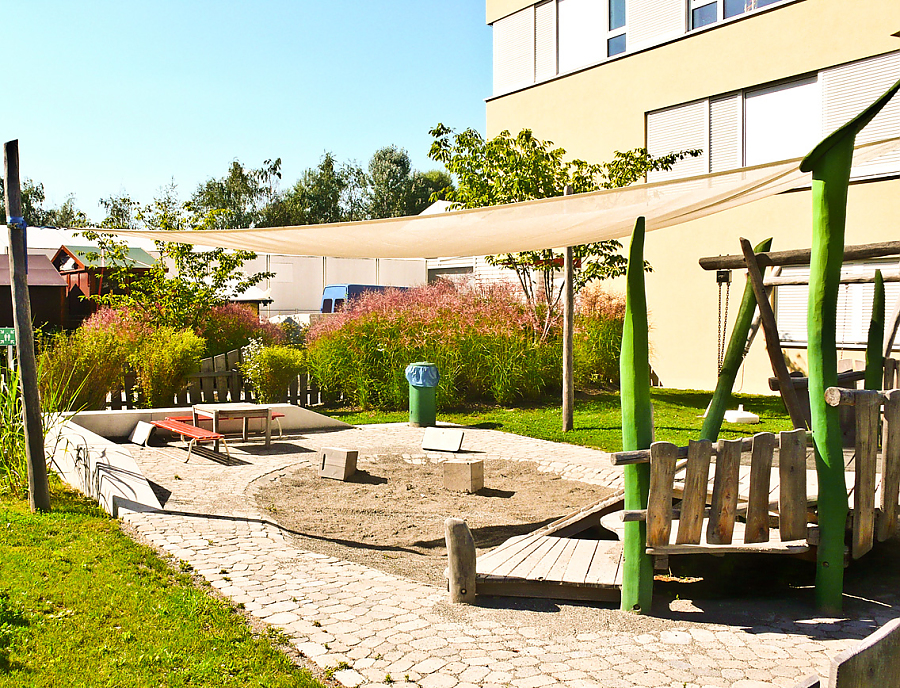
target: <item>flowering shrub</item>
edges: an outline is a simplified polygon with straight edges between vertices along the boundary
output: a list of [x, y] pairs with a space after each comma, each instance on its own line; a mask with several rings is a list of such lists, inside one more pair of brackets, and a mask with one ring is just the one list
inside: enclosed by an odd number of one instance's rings
[[287, 339], [285, 332], [277, 325], [267, 322], [262, 322], [252, 308], [238, 304], [230, 303], [212, 308], [200, 324], [197, 333], [207, 341], [207, 355], [213, 356], [246, 346], [251, 339], [258, 339], [268, 345], [285, 343]]
[[611, 294], [591, 284], [581, 295], [576, 323], [574, 342], [574, 365], [575, 381], [577, 386], [611, 384], [619, 384], [619, 358], [621, 347], [625, 308], [624, 298], [617, 294]]
[[530, 319], [512, 284], [466, 287], [442, 281], [435, 284], [403, 291], [370, 292], [353, 301], [348, 308], [312, 326], [308, 336], [308, 367], [324, 392], [344, 395], [349, 401], [365, 408], [404, 408], [408, 403], [408, 384], [403, 374], [408, 363], [427, 360], [436, 364], [442, 377], [437, 390], [438, 408], [454, 405], [466, 400], [489, 399], [506, 404], [517, 398], [536, 397], [542, 392], [559, 387], [560, 346], [558, 342], [536, 343]]
[[205, 350], [205, 341], [190, 330], [179, 331], [169, 327], [160, 327], [142, 338], [139, 344], [129, 358], [129, 362], [137, 374], [144, 405], [150, 408], [171, 406], [177, 393], [184, 388], [188, 375], [199, 367], [199, 361]]
[[70, 333], [63, 332], [38, 338], [37, 354], [38, 364], [41, 373], [39, 384], [42, 399], [59, 394], [75, 409], [105, 409], [107, 393], [123, 386], [124, 367], [142, 339], [151, 331], [147, 326], [125, 311], [110, 309], [102, 309], [86, 320], [78, 330]]
[[244, 361], [240, 369], [248, 379], [258, 400], [262, 403], [277, 403], [286, 401], [289, 385], [306, 369], [304, 351], [286, 346], [264, 346], [260, 340], [252, 340], [244, 350]]

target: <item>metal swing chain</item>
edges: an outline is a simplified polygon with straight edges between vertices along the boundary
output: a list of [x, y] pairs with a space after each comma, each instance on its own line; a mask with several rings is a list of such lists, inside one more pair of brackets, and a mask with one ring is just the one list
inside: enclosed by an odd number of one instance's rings
[[725, 285], [724, 318], [723, 315], [723, 305], [722, 290], [723, 282], [719, 282], [718, 320], [717, 352], [718, 372], [720, 374], [723, 368], [727, 330], [728, 310], [730, 299], [730, 279]]

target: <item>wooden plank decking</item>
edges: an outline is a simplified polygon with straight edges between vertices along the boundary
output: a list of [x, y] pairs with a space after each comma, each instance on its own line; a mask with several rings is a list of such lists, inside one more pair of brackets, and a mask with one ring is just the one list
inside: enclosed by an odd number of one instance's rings
[[476, 560], [476, 585], [478, 594], [603, 601], [617, 601], [620, 595], [622, 547], [620, 540], [579, 539], [571, 536], [599, 523], [601, 515], [621, 507], [622, 493], [617, 493], [555, 521], [532, 533], [512, 538]]

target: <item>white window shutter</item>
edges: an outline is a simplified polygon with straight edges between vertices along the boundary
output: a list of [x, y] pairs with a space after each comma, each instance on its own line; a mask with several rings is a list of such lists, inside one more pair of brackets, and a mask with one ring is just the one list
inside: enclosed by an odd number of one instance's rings
[[[823, 134], [830, 133], [851, 119], [882, 95], [900, 76], [900, 51], [826, 69], [821, 72], [823, 107]], [[900, 136], [900, 98], [895, 97], [885, 107], [857, 136], [857, 144]], [[853, 175], [858, 176], [900, 172], [900, 150], [854, 168]]]
[[710, 100], [709, 172], [717, 172], [734, 169], [741, 167], [743, 162], [742, 111], [742, 99], [739, 93]]
[[597, 0], [558, 0], [559, 71], [562, 73], [603, 61], [606, 57], [607, 20], [608, 4]]
[[534, 7], [532, 6], [496, 21], [493, 25], [493, 59], [494, 95], [499, 95], [533, 83], [535, 62], [534, 47], [535, 28], [534, 23]]
[[540, 81], [557, 76], [557, 22], [556, 1], [552, 0], [535, 6], [535, 80]]
[[698, 157], [685, 159], [679, 162], [668, 172], [652, 172], [648, 174], [648, 181], [659, 181], [686, 177], [708, 173], [709, 125], [709, 100], [702, 100], [647, 114], [647, 148], [649, 153], [655, 157], [687, 149], [702, 149], [703, 153]]
[[627, 0], [628, 43], [630, 51], [637, 50], [677, 38], [686, 32], [686, 16], [684, 0]]
[[[867, 342], [869, 325], [874, 297], [874, 283], [842, 283], [839, 290], [836, 317], [836, 343], [840, 345], [863, 348]], [[780, 339], [783, 344], [806, 345], [807, 335], [808, 285], [786, 285], [776, 288], [776, 316]], [[897, 262], [877, 261], [878, 262], [846, 264], [842, 272], [843, 276], [856, 275], [874, 276], [875, 269], [895, 272], [898, 267]], [[885, 309], [887, 318], [900, 296], [900, 282], [885, 282]], [[791, 266], [783, 268], [782, 277], [809, 277], [809, 266]]]

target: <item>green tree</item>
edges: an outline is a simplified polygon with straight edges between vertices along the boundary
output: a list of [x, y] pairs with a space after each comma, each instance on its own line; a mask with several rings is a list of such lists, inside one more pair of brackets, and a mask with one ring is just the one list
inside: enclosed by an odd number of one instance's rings
[[[679, 160], [701, 154], [699, 150], [686, 150], [655, 158], [642, 148], [624, 152], [616, 151], [611, 162], [592, 164], [580, 159], [565, 161], [566, 151], [534, 136], [531, 130], [523, 129], [514, 138], [508, 130], [487, 141], [473, 128], [458, 133], [440, 123], [429, 132], [434, 139], [428, 156], [441, 163], [456, 177], [457, 187], [443, 190], [444, 198], [463, 208], [483, 207], [563, 195], [566, 185], [571, 185], [575, 193], [625, 186], [641, 179], [649, 171], [668, 170]], [[558, 318], [559, 303], [566, 284], [556, 276], [563, 263], [563, 255], [549, 249], [488, 256], [488, 262], [514, 271], [528, 303], [536, 333], [542, 341], [547, 338]], [[616, 239], [573, 246], [575, 273], [573, 288], [577, 292], [591, 281], [624, 275], [627, 260], [619, 253], [622, 246]]]
[[[58, 208], [45, 209], [46, 194], [43, 184], [26, 178], [21, 187], [21, 201], [24, 220], [30, 226], [51, 226], [69, 228], [75, 228], [89, 226], [90, 222], [85, 213], [75, 207], [75, 195], [69, 195], [64, 203]], [[0, 214], [6, 217], [5, 201], [3, 194], [0, 194]]]
[[[164, 241], [164, 232], [171, 230], [204, 230], [216, 228], [221, 221], [222, 208], [199, 213], [191, 202], [179, 203], [174, 185], [168, 185], [149, 207], [140, 208], [126, 196], [107, 200], [105, 226], [112, 227], [117, 223], [133, 222], [137, 226], [160, 231], [161, 238], [155, 242], [160, 258], [149, 271], [137, 274], [130, 270], [126, 243], [108, 236], [86, 231], [83, 235], [98, 244], [98, 252], [87, 256], [94, 259], [102, 255], [107, 266], [107, 277], [116, 287], [113, 291], [93, 297], [99, 304], [136, 311], [147, 322], [157, 327], [198, 328], [211, 309], [224, 303], [227, 295], [238, 295], [273, 274], [265, 272], [246, 275], [239, 269], [257, 255], [250, 251], [221, 249], [198, 250], [192, 245]], [[173, 270], [168, 274], [167, 262]]]
[[390, 145], [377, 150], [369, 161], [369, 204], [368, 213], [370, 218], [384, 218], [416, 215], [426, 208], [432, 200], [432, 196], [440, 197], [447, 188], [452, 187], [452, 181], [448, 173], [438, 170], [433, 170], [425, 173], [413, 170], [409, 155], [405, 149]]
[[193, 211], [198, 214], [220, 211], [215, 217], [213, 228], [219, 229], [242, 228], [261, 226], [266, 218], [265, 209], [278, 199], [278, 185], [281, 178], [281, 158], [264, 160], [263, 166], [258, 169], [246, 169], [237, 159], [232, 162], [226, 175], [221, 178], [214, 178], [200, 184], [192, 196], [190, 203]]
[[368, 182], [365, 172], [354, 163], [340, 165], [330, 152], [326, 152], [317, 167], [307, 169], [293, 187], [271, 203], [268, 210], [267, 226], [316, 224], [365, 219], [367, 215], [365, 194]]

